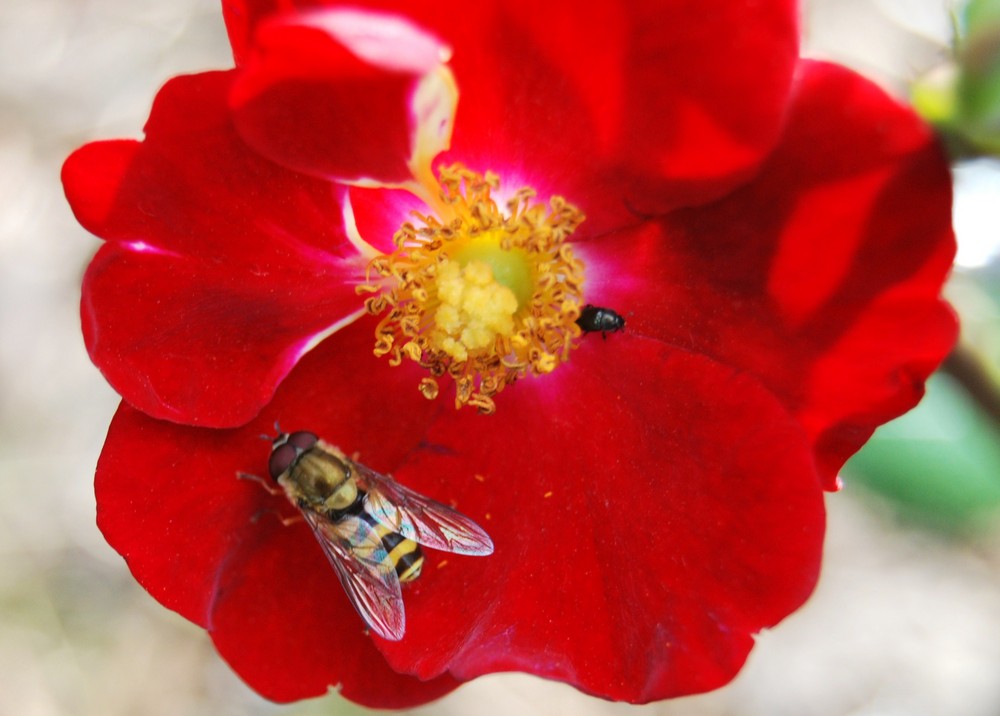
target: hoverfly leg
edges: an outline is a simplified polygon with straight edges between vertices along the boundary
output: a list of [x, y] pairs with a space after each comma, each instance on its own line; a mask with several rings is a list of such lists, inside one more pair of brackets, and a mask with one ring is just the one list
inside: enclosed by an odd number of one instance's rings
[[276, 496], [284, 494], [284, 491], [279, 487], [273, 486], [264, 479], [254, 474], [237, 471], [237, 478], [255, 482], [258, 484], [272, 496]]
[[283, 516], [279, 510], [272, 508], [261, 508], [254, 513], [251, 517], [251, 523], [256, 524], [264, 515], [273, 514], [283, 526], [287, 527], [304, 521], [304, 517], [300, 514], [289, 516]]
[[[279, 510], [271, 507], [259, 509], [251, 518], [251, 522], [256, 524], [262, 516], [267, 513], [272, 513], [285, 527], [304, 521], [303, 517], [300, 512], [290, 517], [283, 516]], [[237, 478], [255, 482], [259, 485], [272, 496], [285, 495], [283, 488], [273, 486], [264, 479], [254, 474], [238, 471]]]

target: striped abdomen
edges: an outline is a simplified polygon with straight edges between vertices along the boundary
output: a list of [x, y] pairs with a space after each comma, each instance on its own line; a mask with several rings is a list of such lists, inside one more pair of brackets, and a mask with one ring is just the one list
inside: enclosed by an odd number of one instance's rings
[[390, 528], [380, 523], [367, 513], [362, 511], [359, 516], [370, 525], [379, 537], [397, 574], [400, 582], [412, 581], [420, 575], [424, 558], [419, 544], [395, 532]]

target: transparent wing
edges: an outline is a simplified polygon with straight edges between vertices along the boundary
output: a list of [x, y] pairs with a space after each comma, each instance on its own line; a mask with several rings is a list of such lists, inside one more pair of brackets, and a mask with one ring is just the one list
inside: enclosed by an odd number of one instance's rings
[[359, 463], [352, 462], [356, 477], [367, 492], [365, 509], [373, 518], [404, 537], [434, 549], [465, 555], [490, 555], [494, 548], [491, 538], [478, 524], [450, 507], [419, 494], [401, 485], [389, 477], [376, 472]]
[[355, 609], [372, 630], [384, 639], [398, 641], [403, 637], [405, 630], [405, 616], [400, 583], [394, 567], [379, 537], [369, 524], [355, 516], [347, 516], [334, 523], [309, 510], [302, 510], [303, 514], [318, 540]]

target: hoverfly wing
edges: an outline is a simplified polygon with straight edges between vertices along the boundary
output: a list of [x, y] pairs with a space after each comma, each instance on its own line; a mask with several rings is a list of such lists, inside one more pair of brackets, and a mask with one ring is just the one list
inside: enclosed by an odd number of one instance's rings
[[357, 516], [347, 516], [334, 523], [309, 510], [303, 510], [303, 514], [332, 566], [351, 603], [373, 632], [385, 639], [395, 641], [402, 639], [405, 631], [405, 615], [400, 583], [394, 567], [379, 537], [369, 524]]
[[431, 548], [459, 554], [480, 556], [492, 554], [494, 546], [488, 534], [474, 521], [451, 508], [407, 488], [387, 476], [376, 472], [359, 463], [353, 463], [356, 477], [361, 480], [367, 492], [365, 511], [379, 522], [406, 538]]

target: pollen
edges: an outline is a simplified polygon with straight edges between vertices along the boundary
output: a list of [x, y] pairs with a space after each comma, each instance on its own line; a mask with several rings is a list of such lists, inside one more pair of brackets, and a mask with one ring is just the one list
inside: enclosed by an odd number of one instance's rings
[[514, 316], [518, 308], [518, 302], [512, 290], [495, 280], [491, 267], [483, 261], [471, 261], [463, 267], [457, 261], [445, 260], [440, 264], [436, 284], [440, 304], [434, 314], [433, 342], [456, 361], [467, 361], [470, 354], [494, 346], [499, 336], [511, 336], [514, 328]]
[[521, 377], [551, 373], [568, 360], [581, 332], [576, 322], [582, 307], [583, 267], [566, 240], [585, 218], [581, 211], [557, 195], [546, 203], [536, 202], [534, 189], [521, 188], [499, 206], [493, 195], [499, 191], [499, 178], [493, 174], [480, 175], [457, 164], [440, 170], [437, 189], [437, 215], [415, 214], [415, 222], [405, 222], [393, 237], [397, 249], [370, 262], [367, 281], [357, 292], [370, 294], [364, 303], [369, 314], [382, 317], [376, 329], [374, 355], [387, 357], [392, 366], [410, 359], [430, 372], [416, 386], [427, 399], [437, 398], [440, 379], [448, 375], [455, 381], [455, 408], [471, 405], [483, 413], [495, 412], [494, 396]]

